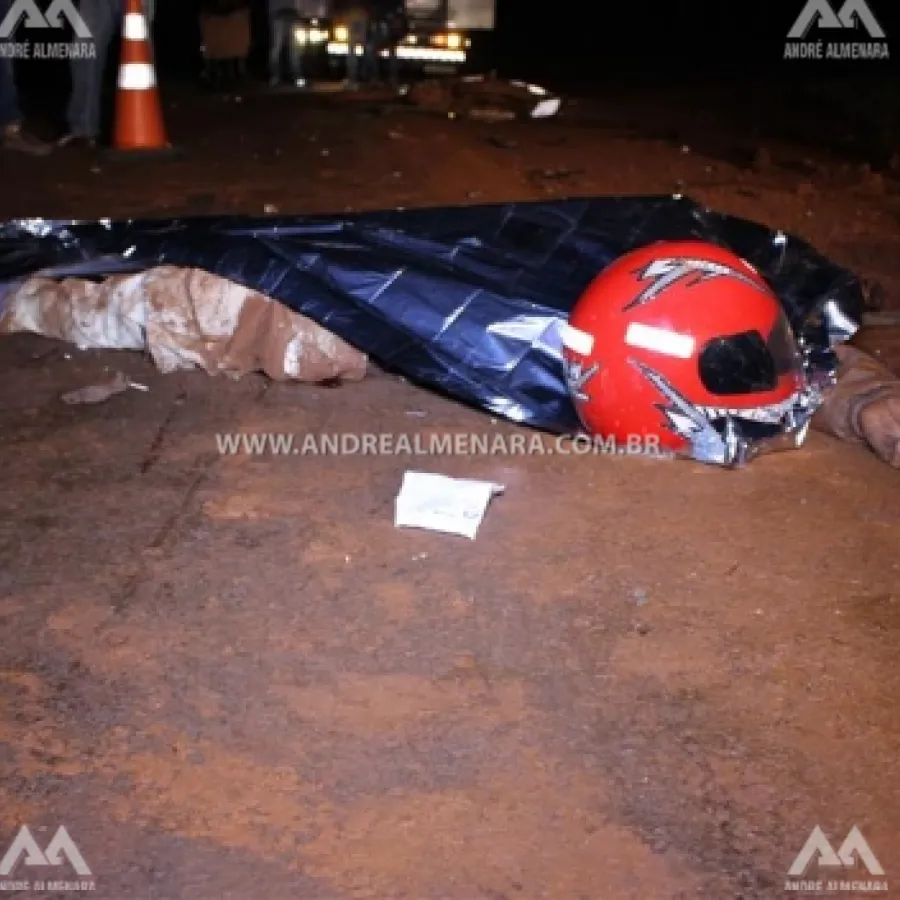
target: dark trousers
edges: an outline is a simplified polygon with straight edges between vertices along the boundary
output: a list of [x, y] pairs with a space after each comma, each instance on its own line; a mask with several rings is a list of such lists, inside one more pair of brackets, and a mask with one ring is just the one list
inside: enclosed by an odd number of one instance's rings
[[[0, 129], [19, 123], [21, 116], [19, 105], [17, 88], [15, 78], [14, 62], [10, 56], [0, 55]], [[0, 21], [9, 12], [12, 0], [0, 0]]]
[[271, 80], [280, 80], [282, 55], [286, 52], [291, 80], [296, 81], [305, 77], [304, 52], [304, 47], [295, 40], [294, 29], [300, 23], [296, 18], [277, 15], [269, 21], [270, 31], [269, 76]]

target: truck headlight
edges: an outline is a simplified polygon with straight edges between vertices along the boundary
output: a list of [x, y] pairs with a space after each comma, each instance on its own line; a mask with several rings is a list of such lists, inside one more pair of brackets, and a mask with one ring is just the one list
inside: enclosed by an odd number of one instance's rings
[[447, 37], [447, 47], [450, 49], [458, 49], [461, 47], [462, 41], [461, 35], [457, 34], [449, 34]]
[[336, 42], [341, 43], [347, 43], [349, 39], [349, 29], [345, 26], [337, 26], [334, 30], [334, 37]]

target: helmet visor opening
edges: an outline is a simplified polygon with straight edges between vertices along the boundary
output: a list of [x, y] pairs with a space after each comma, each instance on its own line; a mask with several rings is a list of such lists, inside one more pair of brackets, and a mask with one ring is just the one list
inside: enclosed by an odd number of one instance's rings
[[772, 355], [777, 375], [782, 375], [802, 371], [802, 362], [793, 331], [786, 317], [783, 313], [778, 318], [767, 340], [767, 345]]
[[780, 366], [785, 364], [784, 358], [778, 365], [772, 351], [759, 331], [748, 331], [739, 334], [715, 338], [706, 344], [699, 357], [699, 371], [701, 382], [710, 393], [723, 396], [749, 394], [773, 390], [778, 384]]

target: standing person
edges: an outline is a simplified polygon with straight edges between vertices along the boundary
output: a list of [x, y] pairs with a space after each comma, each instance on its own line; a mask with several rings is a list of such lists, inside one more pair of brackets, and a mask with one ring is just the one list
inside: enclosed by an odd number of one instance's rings
[[299, 85], [306, 86], [308, 79], [320, 71], [323, 63], [327, 57], [326, 43], [322, 42], [312, 42], [311, 36], [314, 31], [322, 31], [323, 23], [331, 19], [332, 5], [332, 0], [297, 0], [297, 9], [301, 24], [307, 36], [307, 40], [303, 42], [300, 52], [300, 67], [299, 78], [295, 82]]
[[211, 88], [235, 89], [245, 76], [247, 58], [250, 52], [251, 36], [250, 8], [248, 0], [201, 0], [198, 19], [201, 34], [203, 66], [201, 77]]
[[[361, 82], [370, 81], [377, 73], [377, 61], [375, 47], [375, 23], [372, 11], [368, 4], [356, 0], [345, 10], [344, 17], [348, 30], [347, 85], [351, 88], [357, 88]], [[357, 51], [358, 47], [362, 50], [361, 55]]]
[[328, 18], [331, 4], [329, 0], [268, 0], [270, 36], [270, 48], [269, 67], [270, 85], [274, 86], [281, 82], [281, 57], [286, 45], [291, 81], [298, 87], [306, 85], [315, 48], [306, 41], [298, 41], [295, 36], [295, 29], [299, 24], [308, 35], [313, 22]]
[[392, 87], [397, 87], [399, 83], [400, 69], [400, 62], [398, 52], [399, 46], [409, 34], [409, 23], [402, 5], [397, 4], [385, 14], [386, 34], [389, 55], [388, 62], [388, 77]]
[[282, 81], [282, 54], [286, 51], [290, 76], [293, 83], [302, 83], [304, 64], [302, 48], [294, 38], [294, 28], [301, 20], [300, 9], [303, 0], [268, 0], [268, 17], [270, 38], [269, 65], [269, 84], [274, 87]]
[[[0, 55], [0, 145], [3, 149], [20, 152], [36, 156], [44, 156], [50, 153], [51, 147], [29, 134], [23, 127], [16, 82], [13, 57]], [[10, 10], [11, 0], [0, 0], [0, 22]]]
[[[124, 18], [125, 0], [80, 0], [79, 11], [90, 33], [95, 52], [93, 57], [70, 59], [71, 91], [67, 112], [68, 132], [59, 140], [59, 146], [84, 146], [92, 148], [96, 146], [100, 135], [104, 77], [110, 45]], [[144, 8], [148, 29], [152, 29], [155, 0], [144, 0]]]

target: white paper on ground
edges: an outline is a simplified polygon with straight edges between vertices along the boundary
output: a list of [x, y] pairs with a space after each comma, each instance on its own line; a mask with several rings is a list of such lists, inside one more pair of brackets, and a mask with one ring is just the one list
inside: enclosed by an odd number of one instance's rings
[[395, 513], [395, 527], [411, 527], [457, 535], [474, 539], [492, 497], [503, 492], [505, 487], [496, 483], [466, 479], [458, 479], [437, 474], [408, 471], [404, 475], [402, 486], [396, 500]]
[[556, 97], [552, 97], [539, 101], [530, 114], [532, 118], [546, 118], [554, 116], [559, 112], [561, 105], [561, 98]]

